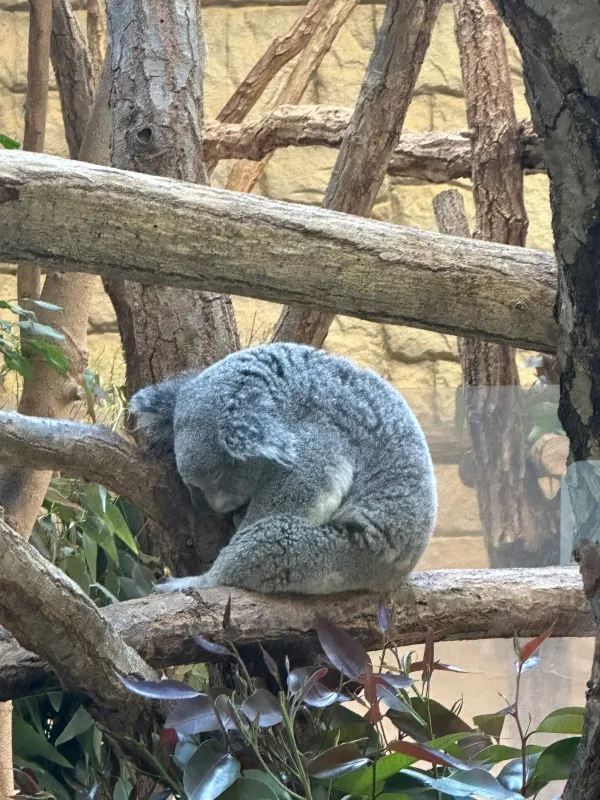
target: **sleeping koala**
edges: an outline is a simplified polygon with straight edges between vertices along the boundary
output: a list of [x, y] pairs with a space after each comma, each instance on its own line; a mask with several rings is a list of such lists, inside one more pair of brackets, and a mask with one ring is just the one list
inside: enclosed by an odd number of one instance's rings
[[156, 588], [161, 592], [229, 585], [262, 592], [328, 593], [366, 589], [381, 591], [394, 586], [415, 566], [431, 535], [436, 516], [436, 492], [431, 460], [423, 433], [400, 393], [373, 372], [358, 367], [349, 361], [303, 345], [278, 343], [255, 347], [231, 354], [198, 374], [186, 374], [138, 391], [130, 402], [140, 437], [155, 456], [173, 455], [181, 477], [192, 493], [201, 491], [209, 505], [218, 512], [237, 512], [237, 531], [206, 574], [170, 580]]

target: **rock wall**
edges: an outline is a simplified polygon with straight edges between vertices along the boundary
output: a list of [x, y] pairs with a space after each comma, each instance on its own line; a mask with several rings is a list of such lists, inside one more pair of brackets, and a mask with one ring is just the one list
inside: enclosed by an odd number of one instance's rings
[[[460, 385], [460, 368], [455, 337], [407, 328], [381, 325], [339, 316], [332, 327], [325, 346], [381, 373], [406, 395], [429, 435], [455, 449], [456, 437], [454, 426], [456, 388]], [[285, 4], [228, 7], [223, 3], [205, 8], [204, 19], [209, 55], [205, 89], [207, 119], [215, 115], [274, 37], [289, 28], [302, 7]], [[465, 129], [466, 119], [458, 53], [454, 40], [452, 6], [443, 5], [404, 128], [415, 131]], [[302, 102], [352, 107], [355, 101], [383, 12], [383, 5], [363, 4], [356, 9], [310, 83]], [[456, 463], [439, 463], [440, 511], [437, 536], [424, 562], [428, 566], [486, 566], [486, 558], [480, 535], [480, 526], [475, 496], [459, 480]], [[28, 14], [26, 3], [0, 0], [0, 132], [21, 140], [25, 94]], [[256, 190], [267, 196], [290, 201], [319, 204], [337, 154], [331, 149], [315, 147], [281, 150], [274, 155]], [[431, 204], [434, 195], [448, 186], [432, 186], [409, 180], [387, 178], [377, 199], [373, 214], [376, 218], [426, 229], [436, 229]], [[123, 368], [112, 308], [99, 282], [90, 324], [91, 362], [107, 379], [121, 381]], [[546, 176], [526, 176], [526, 200], [530, 221], [529, 245], [549, 249], [552, 245]], [[240, 298], [235, 301], [243, 344], [265, 340], [280, 310], [276, 305]], [[50, 90], [47, 142], [47, 152], [66, 155], [57, 89], [54, 81]], [[530, 116], [524, 97], [519, 58], [511, 42], [510, 55], [518, 118]], [[15, 297], [15, 282], [8, 265], [0, 273], [0, 298]], [[256, 116], [269, 104], [289, 70], [289, 66], [255, 110]], [[464, 194], [469, 214], [473, 214], [469, 180], [453, 183]], [[222, 183], [231, 165], [223, 161], [216, 171], [213, 183]], [[532, 380], [532, 371], [524, 367], [521, 374], [524, 384]], [[78, 12], [85, 30], [85, 12]]]

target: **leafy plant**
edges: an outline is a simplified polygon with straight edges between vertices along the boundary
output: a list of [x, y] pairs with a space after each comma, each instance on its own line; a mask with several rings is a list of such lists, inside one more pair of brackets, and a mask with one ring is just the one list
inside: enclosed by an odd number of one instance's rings
[[[59, 478], [52, 481], [44, 503], [44, 513], [37, 522], [31, 540], [42, 553], [71, 577], [99, 606], [147, 595], [153, 584], [152, 559], [141, 552], [139, 541], [143, 536], [143, 519], [134, 507], [97, 485]], [[58, 800], [73, 800], [80, 797], [111, 797], [115, 800], [127, 800], [136, 782], [136, 774], [130, 765], [118, 758], [86, 709], [82, 698], [62, 691], [54, 691], [14, 701], [14, 747], [15, 779], [22, 796], [54, 797]]]
[[[14, 371], [24, 377], [30, 377], [32, 373], [32, 358], [37, 355], [52, 366], [61, 374], [68, 374], [69, 362], [58, 343], [65, 337], [51, 326], [39, 323], [34, 310], [24, 308], [15, 302], [0, 299], [0, 310], [8, 311], [15, 319], [0, 318], [0, 352], [3, 357], [3, 364], [0, 368], [0, 382], [8, 371]], [[60, 307], [41, 301], [30, 301], [31, 305], [50, 311], [60, 311]], [[22, 333], [26, 334], [26, 339], [21, 338]]]
[[[521, 675], [538, 664], [540, 648], [551, 631], [521, 645], [515, 638], [517, 676], [514, 701], [497, 712], [476, 717], [471, 725], [460, 717], [461, 703], [449, 709], [429, 697], [435, 671], [463, 671], [436, 659], [433, 633], [427, 634], [422, 658], [416, 661], [413, 653], [401, 654], [390, 637], [392, 613], [381, 605], [377, 617], [382, 636], [382, 652], [377, 666], [359, 643], [325, 618], [317, 618], [316, 630], [324, 655], [323, 664], [291, 669], [287, 660], [282, 668], [263, 648], [262, 652], [269, 689], [264, 678], [252, 678], [235, 645], [227, 639], [229, 613], [224, 624], [225, 644], [211, 642], [201, 635], [194, 637], [201, 650], [230, 663], [234, 688], [200, 688], [178, 681], [147, 682], [123, 677], [124, 684], [132, 691], [149, 698], [170, 702], [163, 736], [182, 775], [178, 795], [189, 800], [234, 800], [251, 797], [260, 800], [437, 800], [442, 797], [493, 800], [517, 800], [533, 796], [550, 782], [566, 777], [581, 731], [583, 708], [558, 709], [546, 717], [534, 731], [524, 728], [520, 708]], [[500, 742], [507, 717], [515, 720], [521, 745], [514, 748]], [[530, 742], [536, 733], [570, 734], [546, 747]]]

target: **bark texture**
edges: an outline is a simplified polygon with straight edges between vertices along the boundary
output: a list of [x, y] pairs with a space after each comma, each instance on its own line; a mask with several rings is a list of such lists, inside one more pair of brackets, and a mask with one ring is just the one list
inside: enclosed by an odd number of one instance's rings
[[[397, 0], [388, 0], [386, 11], [351, 120], [345, 131], [341, 146], [323, 201], [324, 208], [365, 216], [369, 214], [386, 172], [388, 163], [399, 137], [440, 5], [440, 0], [418, 0], [408, 3]], [[297, 341], [320, 347], [325, 339], [334, 314], [293, 306], [284, 309], [276, 325], [273, 336], [274, 341]]]
[[92, 65], [94, 81], [96, 84], [99, 82], [105, 57], [107, 38], [107, 27], [104, 0], [87, 0], [86, 5], [86, 31]]
[[[136, 0], [128, 6], [114, 0], [107, 5], [109, 34], [111, 43], [110, 106], [112, 118], [111, 164], [116, 167], [193, 182], [206, 183], [202, 149], [202, 86], [205, 55], [199, 8], [195, 0]], [[144, 385], [158, 382], [173, 373], [207, 366], [237, 348], [239, 344], [230, 298], [180, 287], [143, 286], [132, 282], [112, 279], [105, 284], [117, 314], [127, 368], [126, 389], [128, 396]]]
[[[238, 124], [209, 121], [204, 126], [204, 148], [208, 160], [240, 158], [259, 160], [277, 148], [315, 146], [339, 147], [352, 116], [351, 109], [332, 106], [305, 106], [283, 105], [265, 113], [261, 118]], [[432, 183], [443, 183], [471, 176], [472, 133], [468, 131], [458, 132], [431, 131], [422, 133], [403, 132], [387, 164], [388, 176], [409, 178]], [[543, 170], [543, 156], [541, 143], [528, 121], [519, 124], [519, 155], [521, 167], [530, 172]]]
[[[315, 28], [312, 35], [308, 40], [297, 62], [273, 103], [274, 108], [285, 104], [296, 104], [300, 102], [312, 76], [330, 49], [340, 30], [358, 3], [358, 0], [334, 0]], [[233, 166], [228, 177], [226, 188], [235, 191], [250, 192], [263, 173], [272, 155], [268, 154], [258, 162], [242, 160]]]
[[145, 750], [153, 751], [153, 737], [161, 718], [159, 710], [146, 700], [128, 691], [119, 680], [119, 676], [134, 675], [152, 680], [158, 677], [133, 648], [125, 643], [119, 633], [78, 585], [45, 558], [21, 536], [0, 520], [2, 551], [0, 555], [0, 623], [8, 629], [24, 647], [36, 652], [54, 671], [65, 689], [85, 694], [90, 700], [90, 712], [123, 754], [131, 759], [140, 769], [153, 770], [157, 764], [147, 756]]
[[[600, 320], [597, 300], [600, 287], [598, 256], [600, 245], [600, 148], [597, 141], [600, 124], [600, 65], [597, 48], [597, 33], [600, 28], [600, 7], [595, 0], [572, 0], [568, 3], [512, 0], [496, 0], [496, 4], [509, 27], [521, 52], [528, 99], [537, 131], [544, 134], [546, 163], [550, 178], [553, 228], [559, 273], [556, 313], [560, 328], [558, 356], [561, 369], [560, 419], [570, 439], [572, 461], [597, 460], [600, 455]], [[590, 681], [583, 736], [564, 795], [567, 800], [596, 800], [600, 795], [600, 641], [599, 637]], [[600, 626], [600, 536], [598, 524], [600, 509], [597, 497], [591, 493], [592, 481], [583, 505], [575, 520], [576, 550], [595, 622]]]
[[[466, 337], [460, 344], [466, 414], [473, 449], [475, 485], [486, 544], [492, 566], [532, 566], [556, 564], [559, 560], [559, 517], [557, 501], [547, 501], [529, 461], [524, 407], [514, 348]], [[473, 134], [472, 175], [476, 215], [476, 238], [525, 247], [528, 223], [523, 194], [523, 176], [519, 156], [519, 129], [515, 114], [511, 77], [501, 21], [491, 0], [454, 0], [455, 23], [467, 109], [467, 119]]]
[[[147, 662], [159, 669], [177, 663], [190, 663], [208, 659], [207, 654], [194, 644], [193, 635], [199, 631], [216, 641], [223, 641], [222, 618], [230, 596], [232, 600], [231, 629], [227, 634], [245, 652], [260, 640], [272, 653], [281, 648], [303, 652], [315, 643], [315, 614], [320, 612], [347, 630], [368, 648], [377, 649], [381, 644], [381, 634], [375, 621], [379, 597], [371, 593], [351, 593], [335, 596], [267, 596], [224, 587], [191, 594], [153, 594], [145, 598], [113, 605], [100, 610], [99, 615]], [[401, 646], [422, 643], [427, 629], [436, 631], [435, 638], [456, 639], [510, 638], [516, 630], [522, 636], [538, 635], [556, 620], [555, 636], [588, 636], [594, 630], [577, 567], [514, 570], [440, 570], [413, 574], [407, 584], [400, 587], [387, 598], [396, 608], [390, 637]], [[51, 670], [41, 659], [21, 648], [12, 638], [6, 636], [0, 642], [0, 699], [19, 696], [46, 688], [52, 680]]]
[[222, 291], [293, 304], [301, 303], [363, 318], [503, 341], [529, 349], [553, 352], [558, 333], [552, 315], [556, 281], [555, 259], [550, 253], [430, 233], [298, 204], [284, 203], [215, 189], [70, 162], [53, 157], [0, 151], [0, 240], [5, 258], [71, 270], [85, 269], [105, 276]]
[[161, 528], [164, 540], [161, 554], [165, 563], [178, 574], [199, 574], [208, 568], [227, 539], [223, 531], [222, 518], [209, 510], [199, 511], [192, 506], [188, 493], [172, 464], [155, 460], [130, 442], [103, 426], [83, 424], [64, 420], [59, 421], [0, 411], [0, 460], [3, 465], [28, 469], [44, 469], [98, 483], [117, 493], [126, 497]]

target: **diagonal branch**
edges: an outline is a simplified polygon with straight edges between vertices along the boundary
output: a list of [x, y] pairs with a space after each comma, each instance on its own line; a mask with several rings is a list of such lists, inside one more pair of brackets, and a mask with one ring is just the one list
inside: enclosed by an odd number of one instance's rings
[[[299, 103], [313, 75], [332, 46], [339, 32], [358, 3], [358, 0], [334, 0], [307, 42], [301, 55], [273, 103], [275, 107], [285, 104], [294, 104]], [[233, 166], [228, 177], [226, 188], [236, 191], [250, 192], [268, 165], [272, 154], [268, 154], [258, 162], [240, 161]]]
[[[319, 613], [348, 630], [370, 650], [381, 647], [381, 634], [375, 621], [379, 597], [367, 592], [338, 595], [333, 603], [331, 596], [267, 596], [224, 587], [193, 594], [154, 594], [147, 597], [110, 606], [100, 612], [131, 647], [135, 648], [147, 662], [158, 668], [178, 663], [199, 662], [208, 656], [193, 643], [192, 635], [200, 632], [216, 641], [224, 641], [222, 619], [228, 600], [232, 598], [232, 629], [226, 633], [240, 648], [261, 641], [268, 647], [285, 645], [290, 653], [314, 646], [314, 616]], [[576, 567], [556, 568], [499, 570], [444, 570], [414, 574], [407, 583], [384, 599], [395, 607], [391, 638], [401, 646], [423, 642], [427, 630], [434, 630], [436, 639], [479, 639], [537, 635], [555, 622], [554, 636], [589, 636], [594, 628]], [[39, 658], [21, 649], [8, 635], [0, 643], [0, 699], [25, 695], [38, 691], [52, 682], [52, 672]]]
[[[408, 3], [397, 0], [388, 0], [385, 15], [379, 31], [374, 51], [368, 65], [354, 113], [346, 130], [323, 202], [325, 208], [365, 216], [369, 215], [385, 175], [388, 163], [403, 127], [405, 117], [428, 45], [441, 0], [414, 0]], [[322, 346], [333, 318], [333, 313], [292, 306], [284, 309], [272, 335], [275, 341], [297, 341], [318, 346]]]
[[0, 520], [2, 547], [0, 554], [0, 623], [8, 629], [23, 646], [39, 654], [55, 672], [65, 689], [82, 693], [91, 699], [91, 713], [124, 753], [144, 770], [156, 766], [148, 760], [146, 749], [152, 748], [156, 709], [142, 699], [128, 692], [119, 680], [119, 676], [134, 674], [149, 680], [157, 676], [131, 646], [127, 645], [115, 628], [101, 613], [79, 586], [45, 558], [21, 536]]
[[173, 523], [173, 507], [189, 504], [187, 492], [170, 465], [157, 461], [129, 442], [106, 427], [70, 421], [28, 416], [12, 412], [0, 412], [0, 463], [5, 465], [56, 471], [103, 485], [113, 491], [126, 497], [155, 521], [168, 527]]
[[281, 202], [29, 153], [0, 151], [0, 238], [3, 259], [41, 263], [51, 269], [84, 271], [148, 283], [184, 285], [294, 304], [302, 304], [368, 319], [465, 335], [476, 335], [536, 350], [551, 351], [556, 347], [556, 324], [552, 316], [556, 287], [556, 263], [551, 253], [425, 232], [307, 206]]

